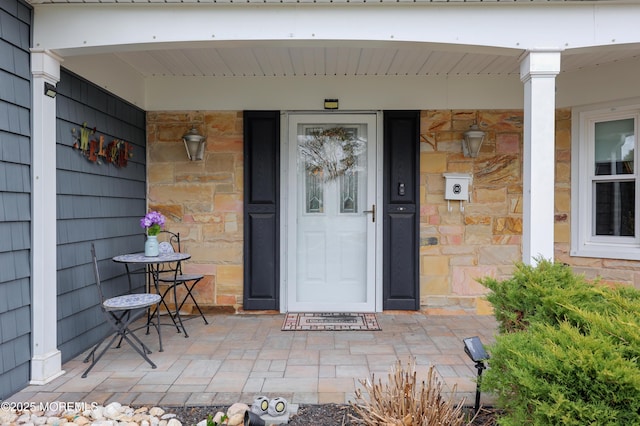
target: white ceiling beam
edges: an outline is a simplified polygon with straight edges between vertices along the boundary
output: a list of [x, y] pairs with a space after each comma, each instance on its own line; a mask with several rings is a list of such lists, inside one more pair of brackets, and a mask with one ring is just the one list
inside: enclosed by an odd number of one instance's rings
[[[121, 50], [142, 50], [154, 45], [181, 43], [253, 40], [309, 42], [313, 40], [368, 41], [392, 42], [399, 41], [438, 43], [450, 46], [472, 46], [522, 50], [541, 48], [571, 49], [592, 46], [610, 46], [640, 42], [637, 24], [640, 20], [640, 4], [623, 5], [600, 2], [505, 4], [404, 4], [316, 4], [283, 3], [254, 5], [186, 4], [35, 4], [34, 47], [55, 51], [63, 56]], [[90, 31], [85, 23], [95, 21], [97, 16], [116, 31]]]

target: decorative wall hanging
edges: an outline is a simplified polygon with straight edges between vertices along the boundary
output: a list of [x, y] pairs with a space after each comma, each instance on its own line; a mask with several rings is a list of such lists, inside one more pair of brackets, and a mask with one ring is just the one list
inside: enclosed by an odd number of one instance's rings
[[349, 129], [341, 127], [327, 129], [316, 129], [309, 131], [307, 135], [300, 135], [299, 148], [303, 157], [306, 161], [306, 167], [308, 172], [315, 175], [321, 175], [325, 181], [334, 180], [348, 172], [353, 172], [357, 170], [359, 155], [366, 150], [366, 141], [356, 136], [356, 129]]
[[71, 130], [74, 138], [73, 148], [77, 150], [90, 161], [100, 164], [104, 162], [113, 164], [118, 167], [126, 167], [129, 158], [133, 158], [133, 146], [129, 143], [118, 139], [114, 139], [105, 146], [105, 138], [103, 134], [96, 138], [89, 139], [98, 132], [96, 128], [88, 128], [86, 121], [80, 130], [79, 135], [75, 127]]

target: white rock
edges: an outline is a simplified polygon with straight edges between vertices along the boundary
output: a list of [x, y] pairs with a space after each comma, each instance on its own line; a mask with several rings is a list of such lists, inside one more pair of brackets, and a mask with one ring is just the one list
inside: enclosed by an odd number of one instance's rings
[[229, 416], [229, 418], [227, 421], [227, 425], [231, 426], [235, 426], [242, 425], [244, 422], [244, 411], [242, 414], [238, 413], [233, 415], [234, 416]]
[[143, 419], [145, 420], [140, 421], [140, 426], [150, 426], [150, 424], [148, 420], [147, 419]]
[[182, 426], [182, 423], [178, 420], [176, 418], [172, 418], [167, 422], [167, 426]]
[[75, 424], [82, 426], [87, 424], [91, 422], [90, 421], [87, 417], [83, 416], [80, 416], [76, 418], [75, 417], [74, 422]]
[[60, 406], [60, 405], [53, 404], [50, 406], [54, 408], [52, 410], [50, 407], [50, 409], [46, 411], [43, 415], [47, 417], [56, 417], [62, 413], [62, 409]]
[[196, 426], [206, 426], [207, 424], [207, 420], [203, 420], [199, 422]]
[[97, 406], [91, 410], [91, 414], [90, 417], [96, 420], [103, 420], [104, 418], [104, 407], [102, 406]]
[[134, 422], [132, 416], [128, 415], [124, 413], [122, 413], [120, 414], [111, 420], [117, 420], [117, 422], [122, 423], [129, 423]]
[[162, 408], [158, 407], [152, 407], [149, 411], [150, 416], [161, 417], [165, 412]]
[[105, 407], [104, 408], [104, 416], [109, 419], [118, 419], [124, 411], [125, 408], [119, 403], [117, 402], [112, 402]]
[[177, 415], [173, 413], [167, 413], [163, 415], [162, 414], [161, 419], [168, 420], [177, 417]]
[[41, 417], [33, 415], [32, 416], [31, 421], [36, 425], [43, 425], [47, 423], [47, 417]]
[[137, 409], [133, 412], [138, 413], [145, 413], [149, 411], [148, 407], [141, 407]]
[[0, 411], [0, 424], [4, 424], [13, 423], [18, 417], [17, 413], [9, 411], [1, 410]]
[[122, 405], [119, 402], [115, 401], [110, 403], [104, 408], [113, 408], [119, 411], [122, 409]]
[[148, 420], [152, 426], [157, 426], [159, 425], [159, 421], [158, 417], [153, 416], [149, 416]]
[[240, 414], [244, 417], [244, 413], [248, 410], [249, 410], [249, 406], [247, 404], [241, 403], [235, 403], [229, 407], [227, 411], [227, 416], [230, 418], [234, 417], [235, 415]]
[[[213, 422], [216, 423], [221, 424], [222, 422], [222, 417], [226, 414], [222, 412], [217, 412], [213, 418]], [[205, 426], [206, 424], [206, 419], [205, 421]]]
[[118, 408], [111, 406], [106, 406], [104, 410], [104, 417], [111, 420], [116, 419], [120, 416], [120, 412], [119, 412]]
[[148, 414], [142, 413], [135, 413], [131, 418], [131, 420], [135, 422], [140, 423], [143, 421], [147, 421], [148, 417], [149, 417]]
[[167, 422], [168, 424], [167, 420], [160, 420], [159, 422], [159, 426], [167, 426]]
[[17, 418], [16, 422], [19, 423], [25, 423], [30, 422], [31, 416], [29, 413], [24, 413]]

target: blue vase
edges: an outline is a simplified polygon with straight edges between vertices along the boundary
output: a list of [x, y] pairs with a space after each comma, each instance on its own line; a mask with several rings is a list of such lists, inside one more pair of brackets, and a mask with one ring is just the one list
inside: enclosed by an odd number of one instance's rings
[[145, 256], [148, 257], [154, 257], [159, 255], [159, 245], [157, 240], [157, 236], [147, 236], [147, 239], [145, 243]]

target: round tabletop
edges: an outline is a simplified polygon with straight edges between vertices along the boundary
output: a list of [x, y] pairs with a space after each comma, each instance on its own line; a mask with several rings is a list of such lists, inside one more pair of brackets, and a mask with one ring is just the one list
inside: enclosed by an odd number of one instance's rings
[[162, 253], [157, 256], [149, 257], [145, 256], [144, 252], [139, 253], [126, 254], [113, 257], [112, 260], [116, 262], [123, 263], [152, 264], [183, 261], [190, 258], [191, 254], [174, 252], [172, 253]]

